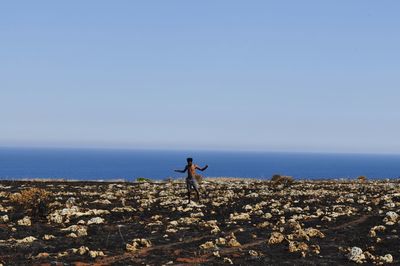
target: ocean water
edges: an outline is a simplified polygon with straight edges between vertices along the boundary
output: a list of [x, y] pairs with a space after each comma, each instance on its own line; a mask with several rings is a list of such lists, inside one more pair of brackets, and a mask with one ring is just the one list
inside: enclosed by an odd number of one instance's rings
[[183, 169], [186, 162], [186, 157], [193, 157], [195, 163], [201, 166], [208, 164], [210, 168], [201, 174], [205, 176], [216, 177], [244, 177], [269, 178], [274, 174], [290, 175], [300, 179], [343, 178], [352, 178], [362, 175], [372, 178], [400, 178], [400, 155], [340, 154], [292, 153], [260, 152], [226, 152], [204, 151], [167, 151], [145, 150], [116, 150], [82, 149], [0, 148], [0, 179], [37, 178], [60, 178], [84, 180], [97, 180], [118, 179], [133, 180], [140, 176], [155, 179], [163, 179], [168, 177], [181, 178], [185, 174], [175, 173], [173, 169]]

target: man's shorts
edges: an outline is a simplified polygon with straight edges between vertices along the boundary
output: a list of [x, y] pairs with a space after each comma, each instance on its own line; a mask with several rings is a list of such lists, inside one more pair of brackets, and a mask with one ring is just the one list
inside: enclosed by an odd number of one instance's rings
[[198, 184], [195, 178], [186, 178], [186, 181], [187, 189], [190, 190], [193, 188], [193, 189], [198, 190]]

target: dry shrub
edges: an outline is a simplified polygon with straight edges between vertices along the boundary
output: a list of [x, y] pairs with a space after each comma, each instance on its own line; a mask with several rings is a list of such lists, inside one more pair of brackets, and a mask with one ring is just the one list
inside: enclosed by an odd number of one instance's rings
[[274, 186], [282, 185], [284, 187], [290, 186], [294, 181], [293, 177], [289, 176], [284, 176], [277, 174], [276, 174], [272, 176], [271, 180]]
[[173, 178], [172, 177], [168, 177], [164, 179], [164, 182], [170, 183], [173, 182]]
[[203, 179], [203, 177], [201, 175], [197, 174], [195, 175], [195, 179], [199, 185], [202, 181]]
[[364, 182], [368, 179], [364, 176], [359, 176], [357, 179], [361, 182]]
[[10, 196], [10, 200], [15, 203], [19, 205], [25, 209], [35, 208], [37, 207], [42, 203], [46, 202], [49, 198], [51, 194], [51, 193], [43, 189], [35, 188], [31, 188], [23, 190], [21, 192], [12, 194]]

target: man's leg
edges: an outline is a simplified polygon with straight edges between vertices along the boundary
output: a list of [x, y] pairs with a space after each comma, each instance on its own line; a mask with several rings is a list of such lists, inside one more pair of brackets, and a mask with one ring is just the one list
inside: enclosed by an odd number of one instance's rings
[[192, 202], [191, 201], [190, 196], [191, 185], [188, 180], [186, 180], [187, 190], [188, 199], [188, 203]]
[[199, 192], [198, 188], [194, 187], [196, 188], [194, 188], [197, 195], [197, 201], [200, 202]]
[[198, 184], [196, 180], [193, 180], [193, 184], [192, 184], [197, 196], [197, 201], [200, 202], [199, 192], [199, 188]]

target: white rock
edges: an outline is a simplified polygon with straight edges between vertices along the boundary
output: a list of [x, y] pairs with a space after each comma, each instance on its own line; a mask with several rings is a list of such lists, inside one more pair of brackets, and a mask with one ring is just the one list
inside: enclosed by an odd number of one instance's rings
[[384, 222], [388, 223], [389, 222], [396, 223], [399, 218], [399, 216], [396, 212], [390, 211], [386, 213], [386, 217], [384, 218]]
[[358, 247], [352, 247], [352, 248], [349, 254], [348, 255], [348, 259], [357, 263], [363, 263], [363, 260], [365, 260], [365, 255], [363, 253], [362, 249]]
[[95, 217], [91, 219], [87, 222], [88, 225], [95, 224], [102, 224], [104, 223], [104, 219], [100, 217]]
[[259, 256], [258, 252], [257, 252], [253, 250], [249, 250], [249, 255], [253, 257], [258, 257]]
[[78, 237], [75, 233], [71, 233], [66, 236], [68, 237], [75, 238], [79, 238]]
[[4, 216], [0, 216], [0, 222], [6, 223], [10, 220], [9, 219], [8, 215], [2, 215]]
[[74, 204], [75, 206], [76, 200], [74, 197], [70, 197], [66, 202], [66, 207], [69, 208], [71, 208]]
[[101, 251], [89, 251], [89, 253], [90, 257], [95, 258], [100, 256], [104, 256], [104, 253]]
[[380, 261], [382, 261], [384, 263], [393, 263], [393, 256], [390, 254], [386, 254], [385, 256], [381, 256], [379, 257]]
[[86, 236], [87, 234], [87, 227], [82, 225], [72, 225], [67, 228], [63, 229], [60, 230], [63, 231], [69, 231], [75, 233], [76, 237]]
[[233, 213], [235, 214], [230, 214], [230, 220], [235, 221], [241, 221], [248, 220], [250, 219], [250, 215], [247, 213], [243, 213], [237, 214], [239, 213]]
[[26, 216], [23, 219], [19, 220], [18, 219], [18, 223], [17, 221], [18, 225], [25, 226], [31, 226], [32, 224], [30, 217]]
[[152, 245], [151, 241], [142, 238], [142, 239], [137, 238], [132, 240], [132, 244], [126, 244], [126, 250], [129, 251], [136, 251], [142, 248], [147, 248], [152, 246]]
[[200, 249], [210, 249], [215, 247], [214, 243], [212, 241], [208, 241], [208, 242], [203, 243], [205, 244], [200, 245]]
[[48, 240], [55, 239], [55, 236], [53, 235], [49, 235], [45, 234], [43, 238], [43, 240]]
[[18, 240], [15, 241], [18, 243], [23, 244], [28, 243], [32, 243], [32, 242], [37, 240], [35, 237], [31, 236], [27, 237], [26, 237], [22, 239]]
[[88, 249], [90, 248], [83, 246], [81, 246], [77, 251], [77, 253], [81, 254], [79, 255], [83, 255], [90, 250]]
[[254, 208], [252, 206], [248, 204], [249, 205], [246, 205], [242, 208], [246, 211], [250, 211]]
[[224, 263], [231, 264], [233, 264], [233, 262], [230, 258], [224, 257], [223, 259]]
[[263, 218], [268, 220], [268, 219], [272, 218], [272, 214], [270, 213], [266, 213], [261, 217]]
[[38, 259], [44, 258], [48, 258], [49, 257], [49, 253], [45, 252], [41, 252], [43, 253], [40, 253], [36, 256], [34, 257]]
[[272, 232], [270, 237], [268, 241], [268, 245], [272, 245], [281, 243], [284, 239], [284, 235], [278, 232]]

